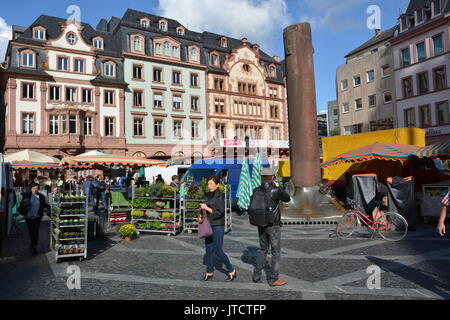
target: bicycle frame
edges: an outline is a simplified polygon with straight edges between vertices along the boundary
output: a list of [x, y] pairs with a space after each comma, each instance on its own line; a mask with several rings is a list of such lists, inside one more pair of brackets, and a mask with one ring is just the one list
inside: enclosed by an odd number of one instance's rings
[[[385, 227], [385, 224], [378, 222], [374, 219], [372, 219], [370, 215], [366, 215], [360, 210], [356, 207], [352, 206], [352, 214], [355, 215], [360, 223], [362, 222], [368, 229], [372, 231], [372, 237], [373, 239], [375, 233]], [[381, 206], [377, 206], [377, 210], [379, 210]]]

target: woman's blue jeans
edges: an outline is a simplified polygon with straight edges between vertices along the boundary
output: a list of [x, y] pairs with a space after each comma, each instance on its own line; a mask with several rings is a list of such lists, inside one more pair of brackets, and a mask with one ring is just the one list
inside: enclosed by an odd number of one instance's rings
[[227, 269], [228, 273], [235, 271], [228, 257], [223, 250], [223, 245], [225, 230], [225, 226], [212, 226], [213, 234], [211, 237], [205, 238], [205, 247], [206, 249], [205, 260], [207, 268], [207, 273], [212, 274], [214, 271], [214, 265], [213, 258], [214, 252], [217, 256], [223, 263]]

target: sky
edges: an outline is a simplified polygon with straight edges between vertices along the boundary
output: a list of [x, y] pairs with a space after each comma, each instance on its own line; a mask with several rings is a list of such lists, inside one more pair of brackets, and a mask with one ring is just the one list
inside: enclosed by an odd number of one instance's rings
[[385, 30], [396, 25], [398, 16], [406, 7], [408, 0], [263, 0], [133, 0], [126, 1], [106, 0], [60, 0], [54, 1], [44, 0], [36, 1], [24, 0], [17, 6], [15, 1], [4, 1], [0, 13], [0, 59], [3, 59], [8, 41], [11, 37], [11, 25], [29, 26], [42, 14], [67, 18], [75, 12], [70, 7], [74, 5], [79, 8], [81, 21], [91, 24], [95, 28], [100, 18], [122, 17], [128, 8], [142, 11], [178, 20], [182, 24], [189, 29], [198, 32], [208, 31], [240, 39], [246, 36], [251, 43], [258, 43], [263, 51], [272, 56], [276, 55], [284, 59], [283, 31], [287, 26], [302, 22], [311, 22], [313, 37], [317, 108], [318, 111], [326, 110], [328, 101], [336, 100], [335, 77], [337, 68], [345, 63], [345, 55], [374, 36], [375, 31], [368, 28], [367, 21], [372, 21], [373, 10], [368, 13], [369, 6], [379, 6], [381, 29]]

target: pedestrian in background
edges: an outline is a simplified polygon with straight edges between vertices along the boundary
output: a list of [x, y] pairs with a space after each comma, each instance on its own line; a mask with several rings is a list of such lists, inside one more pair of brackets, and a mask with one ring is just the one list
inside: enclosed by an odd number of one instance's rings
[[446, 232], [446, 230], [445, 221], [448, 214], [448, 208], [450, 205], [450, 192], [448, 192], [442, 201], [443, 206], [441, 212], [441, 213], [438, 224], [437, 229], [438, 234], [442, 237], [445, 236]]
[[44, 215], [44, 209], [50, 210], [49, 206], [46, 201], [45, 196], [39, 192], [39, 185], [34, 183], [30, 186], [32, 191], [23, 194], [23, 199], [21, 204], [18, 209], [19, 213], [24, 216], [29, 233], [30, 241], [30, 249], [34, 254], [38, 253], [39, 234], [39, 230], [42, 219]]
[[[290, 195], [280, 187], [274, 171], [269, 168], [262, 168], [261, 172], [262, 184], [260, 187], [254, 189], [250, 202], [249, 215], [251, 223], [258, 226], [258, 232], [260, 245], [255, 268], [253, 274], [253, 282], [257, 283], [261, 281], [261, 274], [266, 265], [266, 261], [269, 250], [271, 249], [272, 259], [270, 269], [267, 280], [270, 286], [281, 286], [287, 284], [287, 282], [279, 279], [279, 273], [281, 253], [281, 216], [279, 207], [280, 201], [285, 202], [290, 202]], [[256, 208], [261, 208], [265, 211], [262, 214], [265, 220], [260, 223], [254, 223], [253, 216]]]
[[[213, 254], [215, 253], [224, 264], [227, 270], [228, 275], [227, 276], [226, 281], [233, 281], [236, 277], [237, 274], [228, 257], [223, 250], [223, 245], [225, 230], [225, 202], [224, 195], [219, 191], [220, 183], [220, 177], [213, 176], [208, 179], [208, 188], [210, 192], [206, 193], [205, 202], [201, 204], [201, 208], [206, 214], [213, 231], [213, 235], [209, 237], [205, 238], [205, 247], [206, 249], [205, 260], [207, 267], [206, 274], [202, 280], [203, 281], [210, 281], [214, 276], [214, 271]], [[204, 218], [200, 217], [198, 222], [202, 223]]]
[[108, 212], [108, 208], [106, 194], [108, 187], [102, 175], [99, 175], [93, 185], [94, 189], [95, 200], [96, 200], [94, 208], [94, 212], [97, 214], [98, 212], [100, 200], [101, 200], [104, 209], [106, 213]]
[[90, 176], [87, 176], [85, 181], [83, 185], [84, 193], [88, 200], [88, 202], [94, 209], [95, 207], [94, 188], [93, 184], [94, 180], [92, 176], [88, 175]]

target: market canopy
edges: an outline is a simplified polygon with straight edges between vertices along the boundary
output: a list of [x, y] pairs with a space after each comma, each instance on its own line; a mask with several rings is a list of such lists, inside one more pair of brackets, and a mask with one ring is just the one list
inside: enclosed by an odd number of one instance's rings
[[321, 165], [321, 168], [325, 168], [327, 167], [344, 163], [354, 163], [378, 159], [383, 160], [400, 161], [404, 161], [408, 160], [409, 155], [415, 152], [421, 148], [414, 145], [399, 144], [383, 143], [378, 142], [373, 144], [369, 145], [356, 149], [350, 151], [340, 155], [331, 160], [326, 162]]
[[62, 165], [53, 163], [40, 163], [29, 161], [16, 161], [12, 163], [12, 168], [15, 169], [61, 169], [65, 168]]
[[433, 144], [420, 149], [413, 153], [411, 155], [416, 156], [420, 158], [449, 158], [450, 153], [449, 152], [450, 144], [450, 140], [449, 140], [442, 142]]
[[104, 155], [84, 156], [68, 157], [62, 158], [61, 164], [67, 167], [89, 167], [94, 165], [109, 166], [117, 166], [140, 167], [145, 167], [158, 166], [165, 167], [168, 165], [167, 161], [159, 160], [154, 160], [142, 158], [130, 157], [115, 155], [102, 154]]
[[60, 160], [56, 158], [40, 153], [26, 149], [22, 151], [5, 156], [4, 162], [11, 162], [13, 169], [61, 169]]

